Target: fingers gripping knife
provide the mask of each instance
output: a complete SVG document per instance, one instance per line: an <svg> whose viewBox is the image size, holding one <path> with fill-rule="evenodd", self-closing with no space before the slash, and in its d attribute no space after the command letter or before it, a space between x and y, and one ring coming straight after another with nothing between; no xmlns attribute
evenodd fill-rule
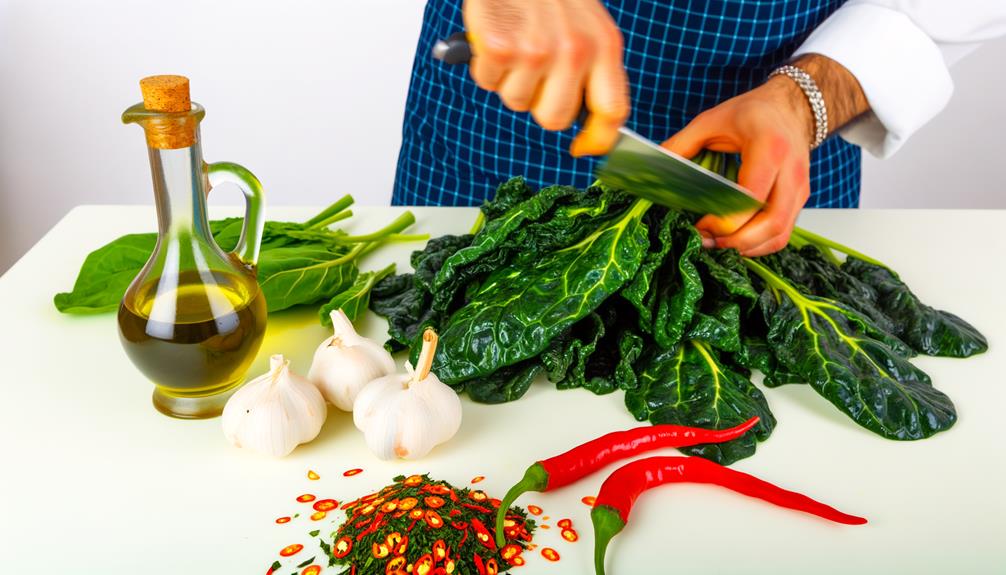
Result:
<svg viewBox="0 0 1006 575"><path fill-rule="evenodd" d="M621 127L619 139L607 157L598 167L596 175L604 183L665 206L703 214L725 215L753 210L763 205L743 188L722 176L667 150L627 128ZM433 57L449 65L467 64L472 57L471 47L464 32L458 32L443 40L437 42L433 49ZM587 107L582 107L577 122L583 124L587 114Z"/></svg>

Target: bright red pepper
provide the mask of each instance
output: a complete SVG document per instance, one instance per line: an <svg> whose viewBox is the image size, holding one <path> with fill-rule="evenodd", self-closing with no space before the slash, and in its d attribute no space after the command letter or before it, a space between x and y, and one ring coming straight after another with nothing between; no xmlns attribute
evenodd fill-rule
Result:
<svg viewBox="0 0 1006 575"><path fill-rule="evenodd" d="M607 546L611 539L624 528L633 505L640 494L651 488L668 483L681 482L715 484L748 496L758 498L782 507L805 512L839 523L851 525L866 524L866 519L844 513L804 495L784 489L745 473L730 469L705 459L694 457L669 456L648 458L634 461L618 469L609 476L602 485L591 514L595 535L595 575L604 575L604 559Z"/></svg>
<svg viewBox="0 0 1006 575"><path fill-rule="evenodd" d="M757 425L759 418L753 417L741 425L722 430L712 430L667 424L637 427L629 430L613 432L582 444L564 453L532 464L526 471L522 479L508 491L497 511L496 524L496 538L499 545L503 545L503 530L502 525L506 512L520 495L529 491L545 492L554 490L572 483L612 463L646 451L667 447L683 447L709 443L721 443L738 438Z"/></svg>
<svg viewBox="0 0 1006 575"><path fill-rule="evenodd" d="M477 569L478 575L486 575L486 570L482 559L476 552L473 556L473 561Z"/></svg>
<svg viewBox="0 0 1006 575"><path fill-rule="evenodd" d="M353 545L353 539L347 535L338 539L332 548L333 557L338 558L345 558L350 552Z"/></svg>
<svg viewBox="0 0 1006 575"><path fill-rule="evenodd" d="M482 545L491 550L495 551L497 547L487 528L485 526L478 518L472 518L470 522L475 532L476 538Z"/></svg>

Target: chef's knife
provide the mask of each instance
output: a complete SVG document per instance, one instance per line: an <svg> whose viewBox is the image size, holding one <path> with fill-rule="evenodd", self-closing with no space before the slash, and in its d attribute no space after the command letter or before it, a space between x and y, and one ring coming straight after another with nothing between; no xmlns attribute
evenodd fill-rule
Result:
<svg viewBox="0 0 1006 575"><path fill-rule="evenodd" d="M763 204L737 184L682 157L663 148L626 127L621 127L619 138L606 159L597 169L596 175L602 182L665 206L705 214L724 215L756 209ZM459 32L437 42L433 49L433 57L451 65L468 63L472 55L465 33ZM582 124L586 118L587 108L582 107L577 122Z"/></svg>

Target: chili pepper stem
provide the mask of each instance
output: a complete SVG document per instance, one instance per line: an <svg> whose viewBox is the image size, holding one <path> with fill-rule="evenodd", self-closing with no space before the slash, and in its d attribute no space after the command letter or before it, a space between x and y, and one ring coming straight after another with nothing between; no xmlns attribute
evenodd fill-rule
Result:
<svg viewBox="0 0 1006 575"><path fill-rule="evenodd" d="M625 524L618 512L609 506L602 505L594 507L591 511L591 519L593 526L595 541L594 553L595 575L604 575L606 550L612 538L624 528Z"/></svg>
<svg viewBox="0 0 1006 575"><path fill-rule="evenodd" d="M497 546L503 547L505 543L504 523L508 511L517 498L524 493L530 491L542 492L546 490L548 484L549 474L540 462L536 462L527 469L522 479L510 489L502 500L496 514L495 531Z"/></svg>

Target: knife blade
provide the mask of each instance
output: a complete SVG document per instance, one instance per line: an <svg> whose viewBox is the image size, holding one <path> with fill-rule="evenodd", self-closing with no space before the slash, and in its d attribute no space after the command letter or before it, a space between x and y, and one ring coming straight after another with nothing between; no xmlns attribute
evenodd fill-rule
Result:
<svg viewBox="0 0 1006 575"><path fill-rule="evenodd" d="M757 209L763 204L750 195L746 190L730 180L691 161L665 149L628 128L622 126L619 130L619 138L607 157L598 167L595 174L603 183L664 206L704 214L725 215ZM456 32L446 39L438 41L433 48L433 57L450 65L467 64L472 56L471 49L464 32ZM587 108L582 106L577 122L582 125L587 115Z"/></svg>

